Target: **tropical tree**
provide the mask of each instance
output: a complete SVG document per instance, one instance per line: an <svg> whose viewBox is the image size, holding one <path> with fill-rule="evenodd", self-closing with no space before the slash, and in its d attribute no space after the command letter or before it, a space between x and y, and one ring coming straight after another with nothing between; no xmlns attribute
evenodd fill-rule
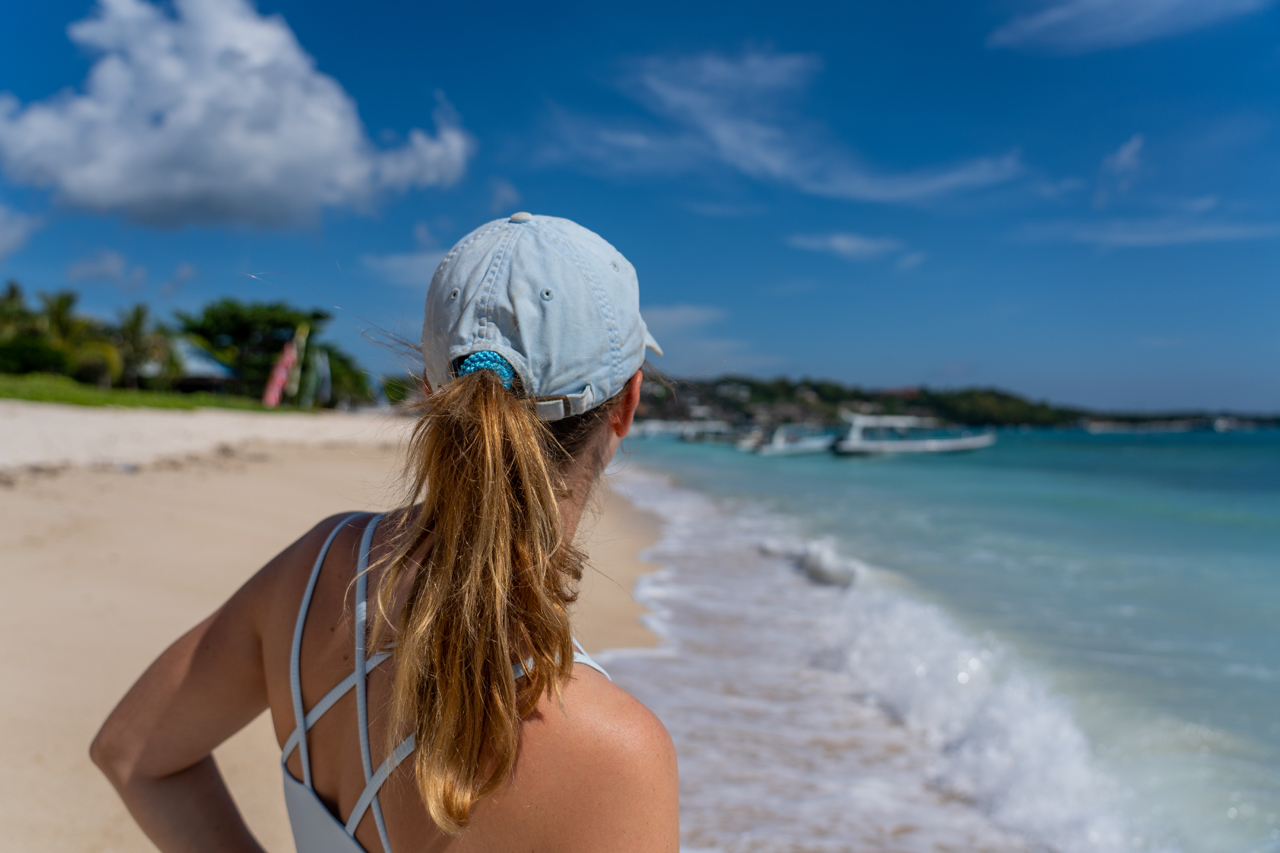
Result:
<svg viewBox="0 0 1280 853"><path fill-rule="evenodd" d="M111 340L120 358L122 384L130 388L138 387L139 371L146 364L151 363L166 366L172 356L169 337L149 322L149 308L140 303L121 313L119 322L111 333Z"/></svg>
<svg viewBox="0 0 1280 853"><path fill-rule="evenodd" d="M262 395L275 360L286 343L293 338L299 326L305 323L311 328L309 346L327 350L332 377L332 402L369 400L370 396L364 376L355 365L354 360L335 345L317 340L331 315L324 311L300 309L283 302L261 303L246 303L230 298L224 298L205 306L199 314L176 313L182 332L197 338L217 357L236 371L238 377L230 389L238 393L257 397Z"/></svg>
<svg viewBox="0 0 1280 853"><path fill-rule="evenodd" d="M332 387L330 405L346 407L353 403L364 403L372 400L372 394L367 373L360 369L354 358L334 345L325 343L318 346L328 352Z"/></svg>
<svg viewBox="0 0 1280 853"><path fill-rule="evenodd" d="M25 295L17 282L9 281L4 292L0 297L0 373L23 374L33 372L64 373L68 368L68 360L63 352L51 344L44 332L40 316L27 305Z"/></svg>
<svg viewBox="0 0 1280 853"><path fill-rule="evenodd" d="M9 280L3 293L0 297L0 340L6 340L20 334L33 334L38 332L35 312L27 306L25 296L17 282Z"/></svg>
<svg viewBox="0 0 1280 853"><path fill-rule="evenodd" d="M51 294L40 294L42 305L39 319L50 344L66 357L70 374L79 381L108 387L122 375L122 361L120 355L109 339L109 331L103 324L75 312L78 295L72 291L62 291Z"/></svg>

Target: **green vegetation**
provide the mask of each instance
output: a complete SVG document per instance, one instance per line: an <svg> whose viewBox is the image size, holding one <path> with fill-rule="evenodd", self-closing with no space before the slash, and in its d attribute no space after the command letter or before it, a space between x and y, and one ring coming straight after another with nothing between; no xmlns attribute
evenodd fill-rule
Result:
<svg viewBox="0 0 1280 853"><path fill-rule="evenodd" d="M388 401L394 405L404 402L420 392L421 383L406 376L388 376L383 378L383 386L385 395Z"/></svg>
<svg viewBox="0 0 1280 853"><path fill-rule="evenodd" d="M1052 406L1045 402L1032 402L1013 394L995 389L966 389L955 391L935 391L922 388L916 402L944 420L967 425L1016 425L1055 426L1078 421L1087 414L1084 410Z"/></svg>
<svg viewBox="0 0 1280 853"><path fill-rule="evenodd" d="M0 374L0 398L63 403L90 406L109 406L191 409L210 407L266 411L258 400L231 395L204 392L182 393L120 388L103 388L78 382L70 377L43 373L30 373L22 376Z"/></svg>
<svg viewBox="0 0 1280 853"><path fill-rule="evenodd" d="M739 376L730 376L708 381L689 381L677 383L674 394L659 385L647 382L643 396L641 416L678 419L701 416L726 420L737 424L799 422L837 423L842 409L857 412L932 416L948 422L976 426L999 425L1061 425L1079 421L1087 412L1028 400L998 389L967 389L952 391L916 388L870 390L823 380L756 379Z"/></svg>
<svg viewBox="0 0 1280 853"><path fill-rule="evenodd" d="M328 356L334 398L365 402L372 399L366 376L351 357L334 345L316 340L331 316L320 310L303 311L281 302L267 303L242 303L236 300L225 298L205 306L199 314L176 314L182 331L198 341L221 361L236 371L236 378L230 385L231 390L261 399L274 363L285 343L293 339L297 329L304 325L309 328L308 350L313 354L323 350Z"/></svg>
<svg viewBox="0 0 1280 853"><path fill-rule="evenodd" d="M38 294L33 307L19 285L11 280L0 294L0 397L97 405L258 408L271 370L286 345L302 332L297 343L307 342L301 363L293 371L284 403L311 408L309 401L320 399L321 405L344 406L373 400L368 378L349 354L319 338L330 315L322 311L301 309L282 303L244 303L231 299L220 299L191 314L178 313L176 329L154 321L147 306L140 303L121 313L114 323L77 312L78 294L71 291ZM200 351L234 371L230 379L188 370L185 353Z"/></svg>

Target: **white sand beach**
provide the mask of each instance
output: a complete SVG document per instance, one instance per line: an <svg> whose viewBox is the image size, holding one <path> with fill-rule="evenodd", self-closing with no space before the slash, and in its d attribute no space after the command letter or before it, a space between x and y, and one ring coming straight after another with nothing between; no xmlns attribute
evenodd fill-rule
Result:
<svg viewBox="0 0 1280 853"><path fill-rule="evenodd" d="M397 503L397 448L410 421L387 415L307 415L102 409L0 401L0 569L6 593L0 600L0 675L8 687L0 695L0 813L11 849L87 853L153 850L87 757L88 744L101 721L134 679L167 643L214 608L267 559L323 517L344 510L389 508ZM594 564L584 581L574 629L589 650L654 644L656 638L637 622L643 611L630 596L636 576L649 569L637 555L657 539L657 521L607 493L594 524L586 524L582 538ZM218 750L220 765L254 832L269 851L293 849L281 795L277 746L265 714Z"/></svg>

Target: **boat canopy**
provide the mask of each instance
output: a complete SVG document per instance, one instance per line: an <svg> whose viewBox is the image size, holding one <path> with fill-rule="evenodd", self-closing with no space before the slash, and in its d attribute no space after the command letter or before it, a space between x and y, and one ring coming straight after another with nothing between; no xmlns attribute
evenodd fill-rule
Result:
<svg viewBox="0 0 1280 853"><path fill-rule="evenodd" d="M855 413L841 408L840 413L841 417L855 427L862 428L886 428L895 429L932 428L938 426L938 422L936 418L906 415L868 415Z"/></svg>

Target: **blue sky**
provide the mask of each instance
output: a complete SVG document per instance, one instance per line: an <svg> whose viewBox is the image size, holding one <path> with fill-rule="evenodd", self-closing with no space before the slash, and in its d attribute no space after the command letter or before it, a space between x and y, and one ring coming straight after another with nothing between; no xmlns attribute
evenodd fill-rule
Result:
<svg viewBox="0 0 1280 853"><path fill-rule="evenodd" d="M418 335L424 289L440 253L479 223L518 210L567 216L603 234L637 265L646 317L668 354L657 363L673 375L809 375L874 386L997 385L1042 399L1103 407L1280 409L1280 84L1280 3L1275 0L991 0L987 2L828 3L452 4L207 0L44 1L7 10L0 45L0 270L31 290L80 289L86 308L105 316L142 299L164 316L224 294L326 307L337 314L331 334L379 372L398 357L369 338Z"/></svg>

